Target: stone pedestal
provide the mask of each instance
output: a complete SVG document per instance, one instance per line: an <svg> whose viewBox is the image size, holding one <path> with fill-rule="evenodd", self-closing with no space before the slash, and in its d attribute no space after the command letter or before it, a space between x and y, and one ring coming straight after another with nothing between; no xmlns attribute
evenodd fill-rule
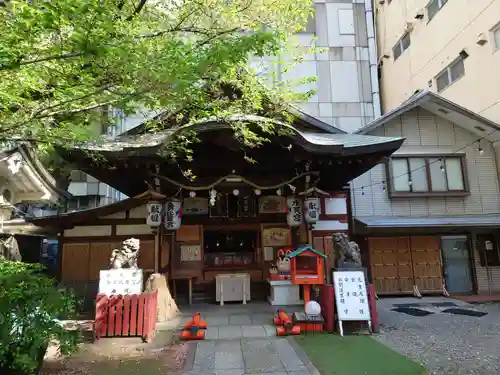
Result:
<svg viewBox="0 0 500 375"><path fill-rule="evenodd" d="M294 305L303 305L304 303L300 298L300 286L294 284L289 280L267 280L270 285L271 289L271 296L268 297L268 300L271 305L289 306Z"/></svg>

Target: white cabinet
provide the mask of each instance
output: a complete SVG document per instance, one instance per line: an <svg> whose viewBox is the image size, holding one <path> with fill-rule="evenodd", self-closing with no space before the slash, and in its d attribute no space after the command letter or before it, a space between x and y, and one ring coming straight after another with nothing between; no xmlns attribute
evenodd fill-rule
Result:
<svg viewBox="0 0 500 375"><path fill-rule="evenodd" d="M216 284L216 301L222 305L228 301L240 301L244 304L251 299L250 286L250 275L245 273L235 273L233 274L219 274L215 276Z"/></svg>

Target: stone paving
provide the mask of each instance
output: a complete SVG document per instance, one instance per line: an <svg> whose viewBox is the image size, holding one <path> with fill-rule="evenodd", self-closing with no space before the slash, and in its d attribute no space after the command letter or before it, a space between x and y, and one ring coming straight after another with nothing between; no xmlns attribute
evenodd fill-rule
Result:
<svg viewBox="0 0 500 375"><path fill-rule="evenodd" d="M375 338L396 350L423 364L427 369L430 375L487 375L500 374L500 357L498 352L500 345L500 303L472 305L462 301L439 297L426 297L422 299L410 298L382 298L377 301L381 331ZM480 317L453 315L440 312L443 308L425 306L424 310L430 310L435 313L421 318L391 311L395 304L406 303L434 303L436 302L454 302L458 307L487 312L487 315Z"/></svg>
<svg viewBox="0 0 500 375"><path fill-rule="evenodd" d="M259 303L251 303L247 305L204 306L201 312L202 318L207 320L208 327L205 340L195 343L196 347L194 357L191 364L186 364L184 375L248 375L253 374L276 375L319 375L318 371L313 366L299 346L294 342L293 338L276 337L275 328L271 323L273 314L278 308ZM189 309L183 311L183 321L187 321L195 310ZM294 309L287 308L291 314Z"/></svg>

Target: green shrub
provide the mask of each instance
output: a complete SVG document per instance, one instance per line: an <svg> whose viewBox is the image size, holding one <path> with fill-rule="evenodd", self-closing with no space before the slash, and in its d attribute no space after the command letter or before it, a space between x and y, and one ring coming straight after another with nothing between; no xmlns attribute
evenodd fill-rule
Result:
<svg viewBox="0 0 500 375"><path fill-rule="evenodd" d="M61 354L66 355L76 351L79 333L65 330L56 318L69 316L73 314L76 306L74 297L64 291L57 288L54 280L44 275L42 266L11 261L0 261L0 368L2 366L25 371L30 373L36 370L39 364L41 350L43 353L51 340L57 340L60 345Z"/></svg>

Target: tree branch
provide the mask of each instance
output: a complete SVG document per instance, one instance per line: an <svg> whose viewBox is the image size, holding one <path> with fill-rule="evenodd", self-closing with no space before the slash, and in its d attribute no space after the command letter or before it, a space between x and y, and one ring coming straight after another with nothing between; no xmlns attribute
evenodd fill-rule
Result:
<svg viewBox="0 0 500 375"><path fill-rule="evenodd" d="M135 15L139 14L146 4L147 2L147 0L141 0L134 10L132 14L125 19L128 21L132 20Z"/></svg>
<svg viewBox="0 0 500 375"><path fill-rule="evenodd" d="M84 54L81 52L71 52L73 53L69 53L60 55L49 56L31 60L23 61L25 62L22 61L17 64L20 66L24 66L47 61L66 59L82 56ZM4 70L8 66L2 65L4 66L0 66L0 70Z"/></svg>

